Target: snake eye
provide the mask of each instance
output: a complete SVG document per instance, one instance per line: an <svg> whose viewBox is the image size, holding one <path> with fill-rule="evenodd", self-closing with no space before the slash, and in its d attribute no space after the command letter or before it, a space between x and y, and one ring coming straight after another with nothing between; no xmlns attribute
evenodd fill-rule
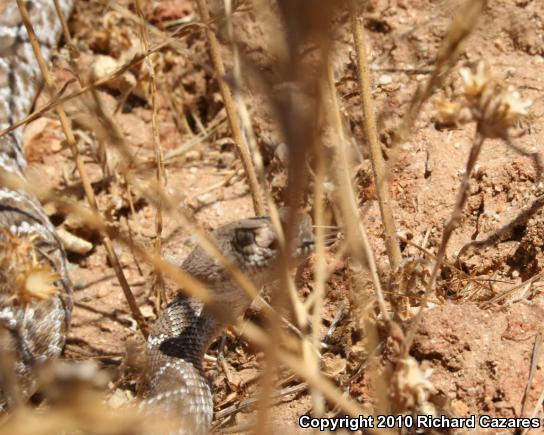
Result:
<svg viewBox="0 0 544 435"><path fill-rule="evenodd" d="M271 242L268 247L269 249L274 251L278 251L280 248L279 242L277 238L274 238Z"/></svg>
<svg viewBox="0 0 544 435"><path fill-rule="evenodd" d="M255 235L253 231L252 230L242 229L237 229L236 232L235 236L236 244L238 247L243 248L254 243L255 243Z"/></svg>

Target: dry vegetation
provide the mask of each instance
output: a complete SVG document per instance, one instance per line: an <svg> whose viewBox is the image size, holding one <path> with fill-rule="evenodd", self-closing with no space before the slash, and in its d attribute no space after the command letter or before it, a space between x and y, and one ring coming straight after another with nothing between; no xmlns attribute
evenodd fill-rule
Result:
<svg viewBox="0 0 544 435"><path fill-rule="evenodd" d="M234 219L276 211L281 204L301 207L313 216L317 241L316 251L294 278L286 272L270 290L211 347L204 366L215 393L215 427L218 433L299 433L298 416L403 414L525 416L542 417L544 392L541 324L544 307L540 283L544 268L544 220L539 140L543 126L544 5L539 0L448 0L290 1L92 0L78 2L34 113L17 125L24 125L30 184L61 233L68 249L76 304L64 358L83 365L56 364L40 371L41 397L1 421L0 432L14 434L92 433L97 434L159 433L158 424L131 412L143 367L144 339L161 306L178 290L211 302L210 291L175 266L198 242L226 265L252 296L260 290L223 258L206 231ZM514 433L495 429L485 433Z"/></svg>

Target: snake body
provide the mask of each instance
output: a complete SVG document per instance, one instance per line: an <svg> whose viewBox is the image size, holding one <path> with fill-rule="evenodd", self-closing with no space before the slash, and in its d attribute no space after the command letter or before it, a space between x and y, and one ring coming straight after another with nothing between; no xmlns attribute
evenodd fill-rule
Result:
<svg viewBox="0 0 544 435"><path fill-rule="evenodd" d="M6 181L0 181L0 349L4 358L13 357L16 378L19 384L19 396L27 397L34 392L34 381L31 373L36 366L58 356L62 350L70 321L72 306L72 290L67 269L66 254L54 228L33 194L22 187L11 187ZM40 74L26 31L21 21L16 2L11 0L0 0L0 129L4 129L29 113L40 84ZM53 1L42 0L37 2L27 2L30 16L34 26L44 55L47 59L59 36L60 28ZM11 177L19 180L23 186L26 163L22 145L22 133L19 129L0 137L0 171L3 177ZM33 289L32 280L41 277L50 282L48 291L50 297L40 293L28 294ZM11 406L16 397L0 392L0 409ZM61 0L59 4L67 15L71 9L71 1ZM10 381L2 379L2 386Z"/></svg>
<svg viewBox="0 0 544 435"><path fill-rule="evenodd" d="M0 269L0 352L14 355L17 379L24 397L34 392L33 371L36 365L56 357L61 353L71 318L72 290L67 270L66 254L53 226L33 195L23 188L10 187L0 178L0 266L10 266ZM143 411L157 410L163 415L181 419L177 433L206 434L211 424L213 413L212 393L202 367L202 359L210 343L225 325L218 313L197 300L179 295L174 298L160 315L149 336L147 353L148 367L144 383L144 401L140 404ZM5 128L27 115L31 108L40 83L39 69L20 18L15 0L0 0L0 130ZM212 235L221 251L226 255L260 287L274 279L278 249L277 236L269 217L256 217L233 222L217 229ZM207 285L214 295L214 307L221 306L229 311L228 319L240 317L252 301L219 263L197 246L182 264L182 268ZM43 54L46 60L59 37L60 26L52 0L26 1ZM19 129L0 137L0 174L14 175L24 181L25 161L22 143L22 133ZM314 241L310 219L307 215L301 215L293 244L293 257L300 257L311 251ZM39 277L49 277L48 297L28 296L29 280L37 269ZM12 397L1 390L6 384L0 377L0 407L9 407ZM71 11L72 0L59 0L66 16Z"/></svg>
<svg viewBox="0 0 544 435"><path fill-rule="evenodd" d="M214 308L206 307L196 299L178 296L164 309L150 334L148 341L148 356L149 374L146 381L147 399L142 406L154 405L163 414L182 421L180 426L187 429L177 433L206 434L212 422L213 410L212 393L203 372L202 361L205 351L224 325L217 307L228 311L228 318L232 319L243 315L252 301L222 266L201 248L197 246L180 266L186 271L207 285L214 295ZM258 288L273 281L277 277L278 237L269 217L255 217L232 222L215 230L212 235L220 250L232 260L254 283ZM296 260L303 258L313 249L314 239L310 217L299 213L294 240L292 257ZM288 212L284 210L282 214L286 221Z"/></svg>

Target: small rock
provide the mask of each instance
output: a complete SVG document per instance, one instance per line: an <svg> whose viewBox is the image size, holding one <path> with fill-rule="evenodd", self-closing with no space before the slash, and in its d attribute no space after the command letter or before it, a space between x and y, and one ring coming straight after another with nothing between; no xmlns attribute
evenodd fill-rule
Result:
<svg viewBox="0 0 544 435"><path fill-rule="evenodd" d="M324 375L328 377L334 377L338 375L343 372L346 368L346 360L337 355L330 353L325 353L322 357L322 370Z"/></svg>
<svg viewBox="0 0 544 435"><path fill-rule="evenodd" d="M385 74L383 75L381 75L378 80L379 85L387 85L392 83L393 82L393 78L389 75Z"/></svg>
<svg viewBox="0 0 544 435"><path fill-rule="evenodd" d="M91 73L95 79L103 78L111 74L124 64L122 62L106 55L97 55L91 69ZM116 78L107 81L105 85L110 89L123 92L129 89L135 88L137 83L136 79L132 73L126 70L123 74Z"/></svg>
<svg viewBox="0 0 544 435"><path fill-rule="evenodd" d="M148 305L143 305L145 306L141 306L140 310L144 318L151 318L149 319L155 318L155 314L152 306Z"/></svg>
<svg viewBox="0 0 544 435"><path fill-rule="evenodd" d="M200 160L202 156L202 154L200 151L196 150L190 150L185 153L185 157L187 161L193 161Z"/></svg>
<svg viewBox="0 0 544 435"><path fill-rule="evenodd" d="M236 195L241 196L245 195L249 192L249 188L245 181L242 181L237 183L233 186L233 190Z"/></svg>

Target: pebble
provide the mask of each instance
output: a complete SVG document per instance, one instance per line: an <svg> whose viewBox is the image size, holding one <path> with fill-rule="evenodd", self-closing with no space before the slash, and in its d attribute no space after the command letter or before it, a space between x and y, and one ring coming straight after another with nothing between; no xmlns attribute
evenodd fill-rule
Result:
<svg viewBox="0 0 544 435"><path fill-rule="evenodd" d="M387 85L392 83L393 82L393 78L389 75L385 74L383 75L381 75L378 80L379 85Z"/></svg>
<svg viewBox="0 0 544 435"><path fill-rule="evenodd" d="M155 314L152 306L148 305L145 305L140 307L141 312L145 319L146 318L155 318Z"/></svg>
<svg viewBox="0 0 544 435"><path fill-rule="evenodd" d="M191 161L200 160L202 156L202 154L200 151L196 150L191 150L185 153L185 157L187 161Z"/></svg>
<svg viewBox="0 0 544 435"><path fill-rule="evenodd" d="M217 216L223 216L225 212L222 204L218 202L215 202L211 207L211 208L216 215Z"/></svg>
<svg viewBox="0 0 544 435"><path fill-rule="evenodd" d="M242 181L235 184L233 190L235 195L243 196L249 192L249 188L245 181Z"/></svg>

